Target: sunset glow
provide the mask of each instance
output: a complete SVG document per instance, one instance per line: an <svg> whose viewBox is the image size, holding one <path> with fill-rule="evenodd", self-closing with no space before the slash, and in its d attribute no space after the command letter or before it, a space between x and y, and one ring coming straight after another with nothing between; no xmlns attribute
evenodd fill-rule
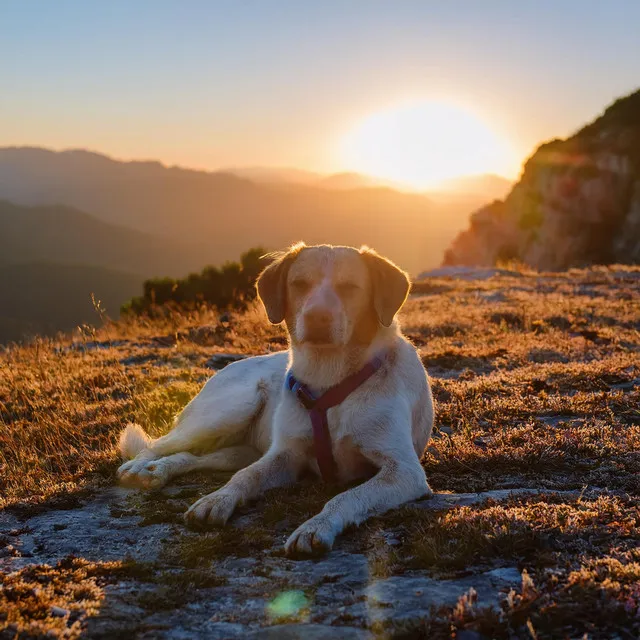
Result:
<svg viewBox="0 0 640 640"><path fill-rule="evenodd" d="M493 173L510 177L513 171L514 159L508 144L488 126L471 112L446 102L424 101L407 103L391 109L375 113L364 119L343 137L341 147L342 162L351 170L408 185L415 189L434 187L438 182L467 175Z"/></svg>

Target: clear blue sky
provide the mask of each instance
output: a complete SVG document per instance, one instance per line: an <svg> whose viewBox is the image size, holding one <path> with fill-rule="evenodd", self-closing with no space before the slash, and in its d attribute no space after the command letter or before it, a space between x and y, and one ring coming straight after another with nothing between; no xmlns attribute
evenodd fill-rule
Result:
<svg viewBox="0 0 640 640"><path fill-rule="evenodd" d="M523 160L541 140L566 135L599 113L612 99L640 87L640 0L544 0L521 2L514 0L353 0L333 1L207 0L0 0L0 145L15 144L91 148L124 158L160 158L163 162L210 168L244 165L289 165L321 170L341 170L335 140L366 115L404 100L438 98L464 104L509 142Z"/></svg>

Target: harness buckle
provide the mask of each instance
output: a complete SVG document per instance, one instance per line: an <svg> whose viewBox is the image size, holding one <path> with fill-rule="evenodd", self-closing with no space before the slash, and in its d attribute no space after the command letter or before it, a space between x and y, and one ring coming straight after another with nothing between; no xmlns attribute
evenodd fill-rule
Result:
<svg viewBox="0 0 640 640"><path fill-rule="evenodd" d="M307 388L299 384L296 390L295 388L295 394L296 396L307 410L311 410L314 406L316 402L316 399L310 392Z"/></svg>

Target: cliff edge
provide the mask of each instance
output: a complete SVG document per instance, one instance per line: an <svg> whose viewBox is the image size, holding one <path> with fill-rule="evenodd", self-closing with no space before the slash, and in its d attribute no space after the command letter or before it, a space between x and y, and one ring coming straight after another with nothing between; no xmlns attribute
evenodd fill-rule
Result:
<svg viewBox="0 0 640 640"><path fill-rule="evenodd" d="M445 254L444 265L494 265L499 262L515 259L541 270L557 270L593 264L640 262L640 90L628 96L618 99L599 117L566 140L556 139L541 145L524 165L522 176L504 201L497 200L472 214L469 228L459 234Z"/></svg>

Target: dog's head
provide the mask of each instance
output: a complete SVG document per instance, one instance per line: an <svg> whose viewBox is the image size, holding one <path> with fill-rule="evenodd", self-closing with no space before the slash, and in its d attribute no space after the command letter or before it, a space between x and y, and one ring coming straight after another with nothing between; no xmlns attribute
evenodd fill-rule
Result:
<svg viewBox="0 0 640 640"><path fill-rule="evenodd" d="M366 247L358 248L324 245L308 247L301 243L291 247L288 252L281 254L263 272L257 282L258 294L265 307L269 320L275 324L285 321L293 344L319 347L336 347L354 342L361 343L371 342L382 326L388 328L407 297L410 283L407 274L390 261Z"/></svg>

